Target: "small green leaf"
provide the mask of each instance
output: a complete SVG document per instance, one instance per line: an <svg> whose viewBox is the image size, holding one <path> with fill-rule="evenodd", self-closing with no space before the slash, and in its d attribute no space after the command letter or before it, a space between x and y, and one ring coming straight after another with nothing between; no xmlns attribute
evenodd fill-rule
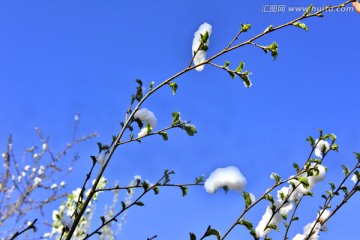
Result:
<svg viewBox="0 0 360 240"><path fill-rule="evenodd" d="M102 149L102 143L101 142L97 142L98 148L99 149L99 153L101 153Z"/></svg>
<svg viewBox="0 0 360 240"><path fill-rule="evenodd" d="M197 132L196 127L194 125L188 124L184 124L182 128L184 129L189 136L194 136Z"/></svg>
<svg viewBox="0 0 360 240"><path fill-rule="evenodd" d="M220 240L221 237L219 231L215 229L214 229L209 226L205 234L204 233L204 237L211 236L216 236L217 239Z"/></svg>
<svg viewBox="0 0 360 240"><path fill-rule="evenodd" d="M153 190L155 195L159 194L159 188L158 187L154 187Z"/></svg>
<svg viewBox="0 0 360 240"><path fill-rule="evenodd" d="M204 176L198 176L200 177L196 177L195 182L195 184L198 184L204 182Z"/></svg>
<svg viewBox="0 0 360 240"><path fill-rule="evenodd" d="M300 168L297 163L293 163L293 167L294 167L297 173L299 173L300 172Z"/></svg>
<svg viewBox="0 0 360 240"><path fill-rule="evenodd" d="M304 12L304 16L307 16L312 10L314 5L312 3L307 9L305 13Z"/></svg>
<svg viewBox="0 0 360 240"><path fill-rule="evenodd" d="M244 62L240 62L239 66L235 69L235 72L237 72L241 73L243 70L243 68L245 64Z"/></svg>
<svg viewBox="0 0 360 240"><path fill-rule="evenodd" d="M305 140L309 142L312 147L316 146L315 145L315 141L312 136L310 136Z"/></svg>
<svg viewBox="0 0 360 240"><path fill-rule="evenodd" d="M265 199L269 201L273 204L274 204L274 200L271 194L267 194L269 195L266 195Z"/></svg>
<svg viewBox="0 0 360 240"><path fill-rule="evenodd" d="M249 220L242 218L239 222L239 224L244 226L249 230L253 229L253 225L252 224Z"/></svg>
<svg viewBox="0 0 360 240"><path fill-rule="evenodd" d="M340 189L344 192L345 195L348 195L348 191L346 186L342 186Z"/></svg>
<svg viewBox="0 0 360 240"><path fill-rule="evenodd" d="M245 201L245 207L248 208L252 203L251 196L250 198L250 193L243 191L242 195Z"/></svg>
<svg viewBox="0 0 360 240"><path fill-rule="evenodd" d="M272 43L272 44L267 47L267 50L271 51L271 54L275 61L278 55L278 44L275 42Z"/></svg>
<svg viewBox="0 0 360 240"><path fill-rule="evenodd" d="M246 71L243 73L239 74L239 75L242 80L244 84L244 86L248 88L252 86L252 84L249 77L250 73L251 72Z"/></svg>
<svg viewBox="0 0 360 240"><path fill-rule="evenodd" d="M308 31L308 27L303 23L299 21L296 22L292 24L295 26L301 28L307 31Z"/></svg>
<svg viewBox="0 0 360 240"><path fill-rule="evenodd" d="M178 112L173 112L172 115L173 118L172 125L173 126L177 125L181 123L180 113Z"/></svg>
<svg viewBox="0 0 360 240"><path fill-rule="evenodd" d="M251 24L241 24L241 30L242 32L246 32L251 28Z"/></svg>
<svg viewBox="0 0 360 240"><path fill-rule="evenodd" d="M168 136L167 132L163 131L162 132L158 133L162 136L163 140L167 141L168 140Z"/></svg>
<svg viewBox="0 0 360 240"><path fill-rule="evenodd" d="M123 211L126 207L126 206L125 202L121 201L122 209Z"/></svg>
<svg viewBox="0 0 360 240"><path fill-rule="evenodd" d="M265 29L264 32L265 33L270 32L273 28L273 26L271 25Z"/></svg>
<svg viewBox="0 0 360 240"><path fill-rule="evenodd" d="M271 175L272 177L276 182L277 185L281 180L281 177L276 173L272 173Z"/></svg>
<svg viewBox="0 0 360 240"><path fill-rule="evenodd" d="M94 166L96 164L97 160L98 159L94 156L90 156L91 160L92 159Z"/></svg>
<svg viewBox="0 0 360 240"><path fill-rule="evenodd" d="M103 225L105 222L105 218L106 217L102 216L100 218L102 222Z"/></svg>
<svg viewBox="0 0 360 240"><path fill-rule="evenodd" d="M269 224L268 227L268 228L273 229L277 231L280 231L279 227L277 225L273 224Z"/></svg>
<svg viewBox="0 0 360 240"><path fill-rule="evenodd" d="M343 165L342 164L342 168L344 173L346 177L349 176L350 172L350 171L347 166Z"/></svg>
<svg viewBox="0 0 360 240"><path fill-rule="evenodd" d="M229 60L228 62L227 60L224 65L224 68L227 68L230 64Z"/></svg>
<svg viewBox="0 0 360 240"><path fill-rule="evenodd" d="M175 95L177 90L178 86L176 82L173 82L169 83L169 85L170 86L172 90L172 94Z"/></svg>
<svg viewBox="0 0 360 240"><path fill-rule="evenodd" d="M144 190L144 191L148 190L149 186L149 184L145 181L142 182L142 186Z"/></svg>
<svg viewBox="0 0 360 240"><path fill-rule="evenodd" d="M136 81L139 85L141 87L143 83L142 82L140 79L136 79Z"/></svg>
<svg viewBox="0 0 360 240"><path fill-rule="evenodd" d="M331 188L332 191L334 191L336 187L334 183L332 182L329 183L329 184Z"/></svg>
<svg viewBox="0 0 360 240"><path fill-rule="evenodd" d="M154 81L150 82L149 86L149 90L150 92L153 88L154 82L152 82Z"/></svg>
<svg viewBox="0 0 360 240"><path fill-rule="evenodd" d="M140 202L142 201L138 201L134 203L138 206L144 206L144 203Z"/></svg>
<svg viewBox="0 0 360 240"><path fill-rule="evenodd" d="M331 150L338 152L338 145L335 143L334 142L331 146Z"/></svg>
<svg viewBox="0 0 360 240"><path fill-rule="evenodd" d="M190 240L196 240L196 235L194 233L190 232L189 234L190 236Z"/></svg>
<svg viewBox="0 0 360 240"><path fill-rule="evenodd" d="M146 124L147 135L148 134L150 134L151 133L152 129L150 125L151 124Z"/></svg>
<svg viewBox="0 0 360 240"><path fill-rule="evenodd" d="M180 186L182 193L182 195L184 198L187 194L188 190L189 189L183 186Z"/></svg>
<svg viewBox="0 0 360 240"><path fill-rule="evenodd" d="M298 178L297 179L302 185L306 190L309 186L309 183L307 177L303 176Z"/></svg>

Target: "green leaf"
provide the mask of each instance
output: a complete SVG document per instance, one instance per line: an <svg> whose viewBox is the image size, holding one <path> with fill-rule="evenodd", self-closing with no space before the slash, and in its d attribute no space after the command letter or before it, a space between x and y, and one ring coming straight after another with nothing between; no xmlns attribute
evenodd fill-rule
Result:
<svg viewBox="0 0 360 240"><path fill-rule="evenodd" d="M349 176L350 172L350 171L347 166L343 165L342 164L342 168L344 173L346 177Z"/></svg>
<svg viewBox="0 0 360 240"><path fill-rule="evenodd" d="M249 220L242 218L239 222L239 224L245 226L248 230L252 230L253 229L253 225L252 224Z"/></svg>
<svg viewBox="0 0 360 240"><path fill-rule="evenodd" d="M276 182L277 185L281 180L281 177L276 173L272 173L271 175L272 177Z"/></svg>
<svg viewBox="0 0 360 240"><path fill-rule="evenodd" d="M217 239L220 240L221 237L219 231L215 229L214 229L209 226L205 234L204 233L204 237L211 236L216 236Z"/></svg>
<svg viewBox="0 0 360 240"><path fill-rule="evenodd" d="M196 235L194 233L190 232L189 234L190 236L190 240L196 240Z"/></svg>
<svg viewBox="0 0 360 240"><path fill-rule="evenodd" d="M200 177L196 177L195 182L195 184L198 184L204 182L204 176L198 176Z"/></svg>
<svg viewBox="0 0 360 240"><path fill-rule="evenodd" d="M271 54L275 61L278 55L278 44L275 42L272 43L272 44L267 47L267 50L271 51Z"/></svg>
<svg viewBox="0 0 360 240"><path fill-rule="evenodd" d="M314 5L312 3L307 9L305 13L304 12L304 16L307 16L312 10Z"/></svg>
<svg viewBox="0 0 360 240"><path fill-rule="evenodd" d="M142 186L144 190L144 191L148 190L149 186L149 184L145 181L142 182Z"/></svg>
<svg viewBox="0 0 360 240"><path fill-rule="evenodd" d="M329 184L331 188L332 191L334 191L336 187L334 183L332 182L329 183Z"/></svg>
<svg viewBox="0 0 360 240"><path fill-rule="evenodd" d="M142 201L138 201L134 203L138 206L144 206L144 203L140 202Z"/></svg>
<svg viewBox="0 0 360 240"><path fill-rule="evenodd" d="M346 186L342 186L340 189L344 192L345 195L348 195L348 191Z"/></svg>
<svg viewBox="0 0 360 240"><path fill-rule="evenodd" d="M105 218L106 217L102 216L100 218L102 222L103 225L105 222Z"/></svg>
<svg viewBox="0 0 360 240"><path fill-rule="evenodd" d="M241 73L243 70L243 68L245 64L244 62L240 62L239 66L235 69L235 72L237 72Z"/></svg>
<svg viewBox="0 0 360 240"><path fill-rule="evenodd" d="M99 149L99 153L101 153L102 149L102 143L101 142L97 142L98 148Z"/></svg>
<svg viewBox="0 0 360 240"><path fill-rule="evenodd" d="M172 125L173 126L177 125L181 123L180 113L178 112L173 112L172 115L173 118Z"/></svg>
<svg viewBox="0 0 360 240"><path fill-rule="evenodd" d="M147 135L148 134L150 134L151 133L152 129L150 125L151 124L146 124Z"/></svg>
<svg viewBox="0 0 360 240"><path fill-rule="evenodd" d="M90 156L90 158L92 159L94 166L96 164L97 160L95 156Z"/></svg>
<svg viewBox="0 0 360 240"><path fill-rule="evenodd" d="M296 22L292 24L295 26L301 28L307 31L308 31L308 27L303 23L299 21Z"/></svg>
<svg viewBox="0 0 360 240"><path fill-rule="evenodd" d="M158 187L154 187L153 190L155 195L159 194L159 188Z"/></svg>
<svg viewBox="0 0 360 240"><path fill-rule="evenodd" d="M334 142L331 146L331 150L338 152L338 145L335 143Z"/></svg>
<svg viewBox="0 0 360 240"><path fill-rule="evenodd" d="M315 145L315 141L312 136L310 136L305 140L309 142L312 147L316 146Z"/></svg>
<svg viewBox="0 0 360 240"><path fill-rule="evenodd" d="M142 129L143 128L143 124L141 120L137 118L133 120L138 124L139 129Z"/></svg>
<svg viewBox="0 0 360 240"><path fill-rule="evenodd" d="M186 196L188 192L188 188L184 187L185 186L180 186L182 192L182 196L185 197Z"/></svg>
<svg viewBox="0 0 360 240"><path fill-rule="evenodd" d="M249 77L250 73L251 72L246 71L243 73L239 74L239 75L242 80L244 84L244 86L248 88L252 86L252 84Z"/></svg>
<svg viewBox="0 0 360 240"><path fill-rule="evenodd" d="M163 131L162 132L158 133L162 136L163 140L167 141L168 140L168 136L167 132Z"/></svg>
<svg viewBox="0 0 360 240"><path fill-rule="evenodd" d="M172 89L172 94L175 95L177 90L178 86L176 82L172 82L170 83L169 84L169 85Z"/></svg>
<svg viewBox="0 0 360 240"><path fill-rule="evenodd" d="M123 210L127 207L126 206L125 202L121 201L122 206L122 210Z"/></svg>
<svg viewBox="0 0 360 240"><path fill-rule="evenodd" d="M265 29L264 33L269 32L273 29L273 26L271 25Z"/></svg>
<svg viewBox="0 0 360 240"><path fill-rule="evenodd" d="M149 90L150 92L153 88L154 82L152 82L154 81L150 82L149 86Z"/></svg>
<svg viewBox="0 0 360 240"><path fill-rule="evenodd" d="M204 45L208 40L209 36L209 32L207 31L206 30L205 34L200 34L200 50L205 50L206 52L207 48L205 49L201 48L201 46L206 47L208 47Z"/></svg>
<svg viewBox="0 0 360 240"><path fill-rule="evenodd" d="M269 195L266 195L265 199L269 201L273 204L274 204L274 200L271 194L267 194Z"/></svg>
<svg viewBox="0 0 360 240"><path fill-rule="evenodd" d="M224 68L227 68L230 64L229 60L228 62L227 60L224 65Z"/></svg>
<svg viewBox="0 0 360 240"><path fill-rule="evenodd" d="M194 125L188 124L184 124L182 128L184 129L189 136L194 136L197 132L196 127Z"/></svg>
<svg viewBox="0 0 360 240"><path fill-rule="evenodd" d="M241 24L241 30L242 32L246 32L251 28L251 24Z"/></svg>
<svg viewBox="0 0 360 240"><path fill-rule="evenodd" d="M139 85L141 88L143 84L141 80L140 79L136 79L136 81Z"/></svg>
<svg viewBox="0 0 360 240"><path fill-rule="evenodd" d="M306 190L309 186L309 183L307 177L303 176L298 178L297 179L302 185Z"/></svg>
<svg viewBox="0 0 360 240"><path fill-rule="evenodd" d="M250 198L250 193L248 192L243 191L242 195L245 201L245 207L248 208L252 203L251 196Z"/></svg>
<svg viewBox="0 0 360 240"><path fill-rule="evenodd" d="M274 224L270 224L269 223L268 228L273 229L279 232L280 230L278 226Z"/></svg>
<svg viewBox="0 0 360 240"><path fill-rule="evenodd" d="M301 172L300 171L300 169L297 163L293 163L293 167L294 167L297 173Z"/></svg>

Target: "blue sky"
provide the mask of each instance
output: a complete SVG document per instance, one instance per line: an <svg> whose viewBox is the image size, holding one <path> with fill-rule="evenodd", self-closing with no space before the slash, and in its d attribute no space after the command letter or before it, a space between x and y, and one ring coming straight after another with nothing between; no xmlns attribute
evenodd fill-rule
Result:
<svg viewBox="0 0 360 240"><path fill-rule="evenodd" d="M135 79L140 79L147 85L152 81L159 83L186 67L191 57L191 46L194 33L202 23L209 22L213 28L208 56L221 51L238 31L241 23L252 23L252 29L238 40L246 40L271 25L280 25L302 14L287 11L289 6L298 6L287 0L285 12L269 13L261 12L264 5L285 4L280 1L133 1L2 1L0 3L0 79L2 90L0 97L0 142L4 151L8 134L13 134L15 151L20 157L24 148L39 143L34 127L40 127L50 138L49 146L59 152L71 138L74 114L81 113L78 136L97 131L100 135L98 139L79 145L76 150L81 157L72 174L67 179L69 192L80 186L90 165L89 156L97 153L96 141L109 143L111 136L117 134L135 86ZM325 18L306 19L309 32L291 26L260 39L257 43L267 45L275 41L279 44L279 55L276 61L255 47L247 46L214 61L221 65L228 59L234 68L242 60L251 74L253 86L247 90L239 79L231 80L226 72L206 66L204 72L189 72L178 79L178 93L173 97L170 88L164 88L143 105L157 115L159 128L170 125L172 112L180 111L183 119L190 120L197 126L198 134L191 138L181 131L169 131L169 142L163 142L160 137L147 138L140 144L133 143L120 148L104 174L112 184L116 179L124 186L137 174L154 182L166 168L175 170L174 183L192 182L200 174L209 175L215 168L233 165L239 167L248 180L247 190L259 197L272 183L268 176L275 171L285 178L293 173L292 162L304 163L310 149L305 139L310 135L317 136L317 128L337 134L341 152L331 154L324 164L330 168L327 177L318 190L326 189L328 181L338 181L342 178L341 164L352 165L355 160L351 152L360 151L360 143L358 77L359 54L357 47L359 15L355 12L325 13ZM179 189L163 189L158 197L148 196L144 201L145 207L131 209L126 223L118 239L145 239L157 234L159 239L187 239L189 230L200 236L209 224L224 232L238 216L243 206L241 194L235 193L208 195L200 186L189 190L189 195L183 199ZM329 224L329 232L322 236L327 239L351 238L358 232L350 227L360 212L357 207L360 199L356 195ZM317 200L308 198L304 203L301 221L294 228L293 235L301 231L302 227L315 218L317 207L322 204L319 191ZM266 209L264 204L248 216L256 224ZM235 230L229 239L248 235L240 228ZM312 1L303 1L300 6L308 6ZM327 1L332 4L341 3L336 1Z"/></svg>

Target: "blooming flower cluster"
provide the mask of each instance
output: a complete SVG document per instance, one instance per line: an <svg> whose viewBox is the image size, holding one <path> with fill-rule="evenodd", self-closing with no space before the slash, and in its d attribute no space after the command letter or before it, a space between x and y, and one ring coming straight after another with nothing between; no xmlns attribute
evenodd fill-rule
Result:
<svg viewBox="0 0 360 240"><path fill-rule="evenodd" d="M205 182L204 186L206 191L209 193L215 193L217 189L221 188L222 187L226 187L227 189L236 190L241 192L245 187L247 182L246 183L246 178L245 178L237 167L231 166L230 166L223 168L219 168L212 172L209 177Z"/></svg>
<svg viewBox="0 0 360 240"><path fill-rule="evenodd" d="M201 42L201 35L205 36L206 32L208 35L207 41L203 43L203 46L207 47L209 44L209 38L212 32L212 27L210 24L206 23L200 25L199 29L195 32L192 47L192 53L194 57L194 54L197 50L197 52L193 60L195 65L197 65L205 61L206 55L206 50L200 49L199 51L199 49ZM197 71L201 71L204 69L204 65L202 65L196 68Z"/></svg>

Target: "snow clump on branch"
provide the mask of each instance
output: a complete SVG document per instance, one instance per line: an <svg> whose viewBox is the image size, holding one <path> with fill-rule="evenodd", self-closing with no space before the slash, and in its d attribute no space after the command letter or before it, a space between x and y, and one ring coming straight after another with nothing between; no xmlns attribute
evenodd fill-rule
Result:
<svg viewBox="0 0 360 240"><path fill-rule="evenodd" d="M209 43L209 38L212 32L212 26L206 22L201 25L200 26L198 30L194 33L194 37L192 47L192 52L194 65L197 65L205 61L206 53ZM197 71L202 71L204 68L204 64L196 68ZM208 37L204 38L207 40L201 45L202 41L202 38L206 36ZM197 51L196 55L194 57L194 53Z"/></svg>
<svg viewBox="0 0 360 240"><path fill-rule="evenodd" d="M222 187L226 187L227 189L236 190L240 192L245 188L246 184L246 179L242 174L238 168L233 166L229 166L224 168L219 168L212 172L209 177L205 182L204 186L207 192L210 193L215 193L218 188Z"/></svg>
<svg viewBox="0 0 360 240"><path fill-rule="evenodd" d="M138 119L144 123L145 121L145 123L150 125L151 129L153 129L156 127L157 123L157 119L154 114L154 113L145 108L144 108L137 110L135 114L134 115L134 119ZM138 133L138 137L143 137L148 134L147 129L145 126L144 128L140 129L142 130Z"/></svg>

